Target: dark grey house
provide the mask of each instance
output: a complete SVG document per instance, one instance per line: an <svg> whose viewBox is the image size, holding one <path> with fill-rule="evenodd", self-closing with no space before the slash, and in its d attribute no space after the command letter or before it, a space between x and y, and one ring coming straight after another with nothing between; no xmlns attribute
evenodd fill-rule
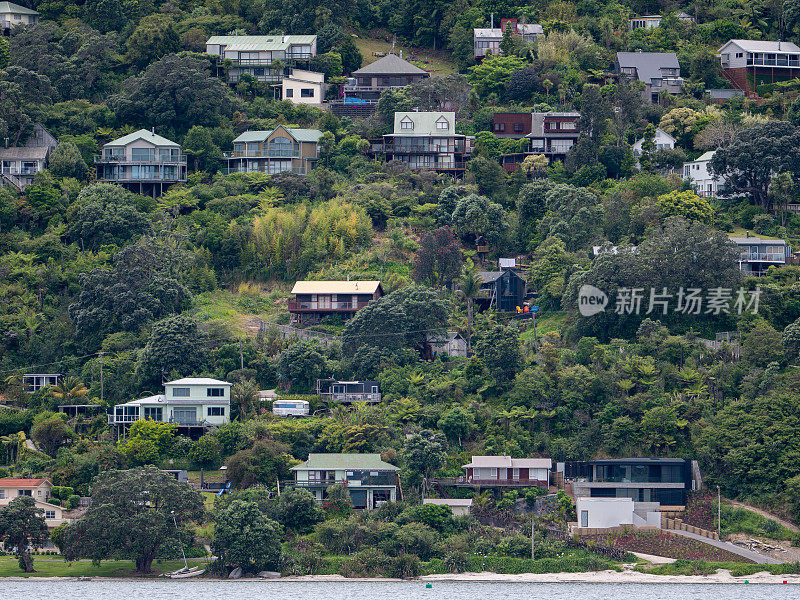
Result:
<svg viewBox="0 0 800 600"><path fill-rule="evenodd" d="M388 89L404 87L431 76L428 72L394 54L388 54L380 59L353 72L349 81L343 88L345 98L349 98L371 103L377 102L382 92Z"/></svg>
<svg viewBox="0 0 800 600"><path fill-rule="evenodd" d="M643 95L645 100L655 103L659 101L659 93L665 91L671 94L680 94L683 82L680 73L680 67L676 53L642 52L617 52L616 57L616 70L620 79L638 80L645 84Z"/></svg>
<svg viewBox="0 0 800 600"><path fill-rule="evenodd" d="M379 391L379 385L377 381L340 381L333 379L318 379L316 388L317 392L324 400L349 404L355 402L377 403L381 401L381 395Z"/></svg>
<svg viewBox="0 0 800 600"><path fill-rule="evenodd" d="M527 282L509 268L499 271L480 271L478 274L482 282L481 290L475 299L480 311L491 308L505 312L515 312L517 308L523 306L527 290Z"/></svg>

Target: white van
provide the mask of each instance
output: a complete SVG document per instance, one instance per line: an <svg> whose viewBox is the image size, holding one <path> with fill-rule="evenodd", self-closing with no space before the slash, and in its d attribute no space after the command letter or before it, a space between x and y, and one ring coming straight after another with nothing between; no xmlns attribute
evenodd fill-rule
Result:
<svg viewBox="0 0 800 600"><path fill-rule="evenodd" d="M274 401L273 406L273 414L281 416L293 416L297 417L308 416L310 412L310 405L308 401L302 400L283 400L279 399Z"/></svg>

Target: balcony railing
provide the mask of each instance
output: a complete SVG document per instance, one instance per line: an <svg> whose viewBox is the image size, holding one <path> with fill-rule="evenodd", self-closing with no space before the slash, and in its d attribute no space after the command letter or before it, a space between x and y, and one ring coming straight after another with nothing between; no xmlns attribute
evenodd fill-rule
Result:
<svg viewBox="0 0 800 600"><path fill-rule="evenodd" d="M255 168L248 168L244 165L239 167L230 167L222 170L224 174L229 175L239 173L244 173L257 172L271 174L290 172L303 175L307 174L308 170L305 166L301 167L293 167L286 169Z"/></svg>
<svg viewBox="0 0 800 600"><path fill-rule="evenodd" d="M381 393L321 393L320 395L325 399L332 401L349 403L347 402L358 402L379 403L381 400Z"/></svg>
<svg viewBox="0 0 800 600"><path fill-rule="evenodd" d="M177 155L157 155L152 159L145 159L137 160L121 155L94 155L94 163L130 164L186 164L187 158L185 154L181 153Z"/></svg>
<svg viewBox="0 0 800 600"><path fill-rule="evenodd" d="M381 151L385 152L402 153L419 153L423 152L440 153L464 153L464 144L444 144L424 143L408 145L404 144L383 143Z"/></svg>
<svg viewBox="0 0 800 600"><path fill-rule="evenodd" d="M742 252L740 255L740 261L757 262L777 262L781 263L785 262L786 258L784 253L749 252Z"/></svg>
<svg viewBox="0 0 800 600"><path fill-rule="evenodd" d="M2 175L35 175L39 170L35 168L24 168L20 169L16 168L2 168Z"/></svg>
<svg viewBox="0 0 800 600"><path fill-rule="evenodd" d="M182 182L187 180L186 174L177 174L168 176L158 173L152 174L154 175L143 177L135 177L127 175L121 175L99 176L97 181L112 181L135 182L133 183L141 182L141 183L157 181L170 182Z"/></svg>
<svg viewBox="0 0 800 600"><path fill-rule="evenodd" d="M325 486L325 487L337 484L343 484L347 483L343 480L329 479L309 479L307 480L291 480L287 482L295 486L300 487L314 487Z"/></svg>
<svg viewBox="0 0 800 600"><path fill-rule="evenodd" d="M456 485L465 486L479 486L490 487L494 486L513 487L547 487L549 482L533 479L524 480L520 479L464 479L460 478Z"/></svg>
<svg viewBox="0 0 800 600"><path fill-rule="evenodd" d="M299 151L289 150L273 150L251 150L227 152L223 152L223 157L227 159L236 158L300 158Z"/></svg>
<svg viewBox="0 0 800 600"><path fill-rule="evenodd" d="M767 66L790 67L800 67L800 59L789 59L786 57L778 57L774 59L754 58L750 57L747 61L747 66Z"/></svg>
<svg viewBox="0 0 800 600"><path fill-rule="evenodd" d="M287 60L308 60L314 56L311 52L291 52L282 57L274 58L259 57L257 58L235 58L227 59L237 66L268 66L278 62L283 62Z"/></svg>
<svg viewBox="0 0 800 600"><path fill-rule="evenodd" d="M367 306L368 302L334 301L323 305L318 302L304 301L288 301L288 311L305 311L322 312L351 311L358 310Z"/></svg>

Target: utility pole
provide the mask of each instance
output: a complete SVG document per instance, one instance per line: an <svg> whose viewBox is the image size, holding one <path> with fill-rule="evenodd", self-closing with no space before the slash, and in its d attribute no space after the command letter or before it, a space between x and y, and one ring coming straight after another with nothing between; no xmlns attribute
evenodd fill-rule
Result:
<svg viewBox="0 0 800 600"><path fill-rule="evenodd" d="M101 403L105 402L104 401L104 388L103 365L103 358L104 352L100 351L102 352L99 352L100 362L100 368L101 390Z"/></svg>
<svg viewBox="0 0 800 600"><path fill-rule="evenodd" d="M535 560L535 512L532 517L531 536L531 556L532 560Z"/></svg>
<svg viewBox="0 0 800 600"><path fill-rule="evenodd" d="M719 485L717 486L718 492L718 537L721 541L721 494L720 487Z"/></svg>
<svg viewBox="0 0 800 600"><path fill-rule="evenodd" d="M239 341L240 359L240 368L243 372L244 369L243 358L243 354L242 341L240 337Z"/></svg>

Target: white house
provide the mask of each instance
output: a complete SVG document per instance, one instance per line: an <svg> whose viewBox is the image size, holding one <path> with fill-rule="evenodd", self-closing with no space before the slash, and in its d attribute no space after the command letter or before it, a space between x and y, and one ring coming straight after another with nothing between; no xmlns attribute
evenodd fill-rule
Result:
<svg viewBox="0 0 800 600"><path fill-rule="evenodd" d="M577 527L581 529L605 529L626 526L641 528L661 528L661 516L659 503L647 502L636 502L631 498L616 498L578 497L576 501L576 510L578 519Z"/></svg>
<svg viewBox="0 0 800 600"><path fill-rule="evenodd" d="M723 69L735 69L751 67L769 67L800 68L800 47L791 42L732 39L719 48L718 53Z"/></svg>
<svg viewBox="0 0 800 600"><path fill-rule="evenodd" d="M471 463L461 466L466 472L465 482L470 485L488 487L517 487L548 486L553 462L548 458L512 458L508 456L472 456Z"/></svg>
<svg viewBox="0 0 800 600"><path fill-rule="evenodd" d="M724 176L717 176L711 173L709 168L709 164L716 151L707 151L694 161L685 163L683 169L683 178L691 183L699 197L716 197L719 188L726 182Z"/></svg>
<svg viewBox="0 0 800 600"><path fill-rule="evenodd" d="M423 499L423 504L428 504L446 506L450 506L453 516L466 516L470 514L473 501L472 499L460 499L456 498L438 499L427 499Z"/></svg>
<svg viewBox="0 0 800 600"><path fill-rule="evenodd" d="M118 427L118 431L129 427L135 421L146 419L167 423L175 423L181 428L198 428L202 429L227 424L230 420L230 383L210 378L184 378L166 383L164 393L139 399L115 406L112 414L107 415L109 424Z"/></svg>
<svg viewBox="0 0 800 600"><path fill-rule="evenodd" d="M676 139L661 129L657 127L655 132L654 141L655 146L654 150L656 151L664 149L673 149L676 143ZM632 146L633 153L636 157L641 156L643 144L645 140L642 138L635 142Z"/></svg>
<svg viewBox="0 0 800 600"><path fill-rule="evenodd" d="M0 3L0 21L4 30L10 29L18 25L26 26L38 23L40 13L36 11L19 5L14 3L4 1Z"/></svg>
<svg viewBox="0 0 800 600"><path fill-rule="evenodd" d="M662 19L662 15L645 15L631 18L629 21L629 30L632 31L636 29L651 29L659 27Z"/></svg>
<svg viewBox="0 0 800 600"><path fill-rule="evenodd" d="M55 528L68 520L63 517L63 508L49 502L51 495L52 484L49 480L41 478L1 478L0 483L0 507L8 506L16 497L27 496L34 498L36 508L41 509L48 528Z"/></svg>
<svg viewBox="0 0 800 600"><path fill-rule="evenodd" d="M23 390L29 393L33 393L38 391L45 387L58 385L58 380L62 378L62 375L57 373L49 374L25 373L22 378Z"/></svg>
<svg viewBox="0 0 800 600"><path fill-rule="evenodd" d="M282 98L296 104L322 105L327 87L324 81L324 74L300 69L293 69L290 75L281 81L282 92Z"/></svg>
<svg viewBox="0 0 800 600"><path fill-rule="evenodd" d="M211 36L206 43L206 52L211 55L219 56L221 60L219 66L221 72L226 71L229 83L237 83L243 75L248 75L261 82L278 84L288 73L288 68L294 65L298 60L306 61L316 55L317 35L283 35L235 36ZM230 68L225 66L225 61L229 61Z"/></svg>

